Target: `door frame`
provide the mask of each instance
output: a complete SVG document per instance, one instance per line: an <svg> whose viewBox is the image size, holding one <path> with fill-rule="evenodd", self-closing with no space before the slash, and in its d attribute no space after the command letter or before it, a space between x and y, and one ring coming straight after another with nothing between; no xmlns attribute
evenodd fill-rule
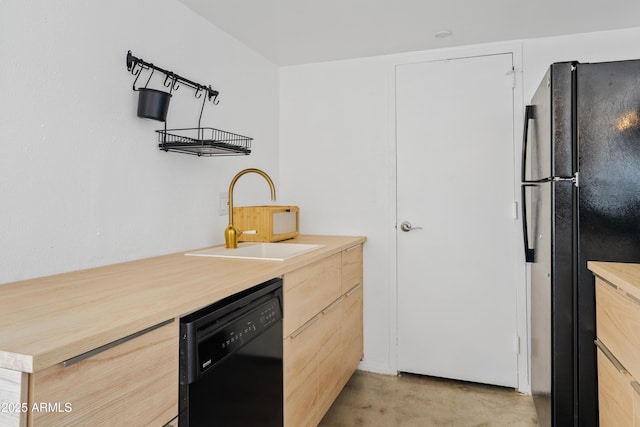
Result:
<svg viewBox="0 0 640 427"><path fill-rule="evenodd" d="M388 78L389 146L389 217L392 221L388 236L391 257L389 272L389 358L390 367L393 372L397 372L398 364L398 294L397 223L397 176L396 105L396 67L400 65L458 59L499 54L513 54L515 87L513 92L514 96L513 138L514 186L513 200L517 203L517 221L521 221L519 201L520 178L521 131L523 124L523 113L524 109L522 75L522 47L520 43L509 42L457 48L452 48L395 56L391 59L388 70ZM516 284L516 307L517 329L520 347L517 357L517 374L518 384L517 389L521 392L530 394L530 326L529 322L530 310L529 266L525 262L522 246L522 235L512 248L518 255L518 259L522 266L522 273L513 279Z"/></svg>

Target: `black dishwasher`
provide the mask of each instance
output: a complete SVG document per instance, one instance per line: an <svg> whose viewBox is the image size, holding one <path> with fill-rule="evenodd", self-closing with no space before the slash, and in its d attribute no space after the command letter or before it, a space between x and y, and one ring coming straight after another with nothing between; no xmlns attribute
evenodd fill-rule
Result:
<svg viewBox="0 0 640 427"><path fill-rule="evenodd" d="M179 426L202 427L208 426L241 427L257 426L266 427L283 427L282 318L282 279L276 278L215 303L182 318L180 326L179 407L180 411Z"/></svg>

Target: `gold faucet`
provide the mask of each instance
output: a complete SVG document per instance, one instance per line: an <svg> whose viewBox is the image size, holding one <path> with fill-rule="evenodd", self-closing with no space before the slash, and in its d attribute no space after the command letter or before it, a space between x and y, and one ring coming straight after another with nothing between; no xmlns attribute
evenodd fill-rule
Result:
<svg viewBox="0 0 640 427"><path fill-rule="evenodd" d="M230 184L228 194L229 220L228 226L225 230L225 236L226 248L237 248L238 242L238 238L243 232L236 229L233 223L233 192L235 184L240 177L248 173L256 173L264 177L267 181L270 187L271 193L271 199L272 201L276 199L276 195L275 186L271 178L262 170L254 168L249 168L241 171L233 178Z"/></svg>

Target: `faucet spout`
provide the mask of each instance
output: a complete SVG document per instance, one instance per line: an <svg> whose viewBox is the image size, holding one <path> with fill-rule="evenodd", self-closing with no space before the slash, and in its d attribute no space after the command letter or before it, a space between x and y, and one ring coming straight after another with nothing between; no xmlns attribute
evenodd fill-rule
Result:
<svg viewBox="0 0 640 427"><path fill-rule="evenodd" d="M253 168L249 168L241 171L235 175L230 184L228 194L229 219L229 223L225 231L225 238L226 248L237 248L238 238L242 233L242 231L238 231L235 227L233 221L233 193L236 182L242 176L248 173L255 173L263 176L270 186L271 194L271 200L276 200L276 192L274 183L267 173L259 169Z"/></svg>

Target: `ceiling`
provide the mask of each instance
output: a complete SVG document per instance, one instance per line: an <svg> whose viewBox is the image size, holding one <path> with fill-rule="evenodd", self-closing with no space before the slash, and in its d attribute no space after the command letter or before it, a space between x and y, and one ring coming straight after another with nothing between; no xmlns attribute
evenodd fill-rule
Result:
<svg viewBox="0 0 640 427"><path fill-rule="evenodd" d="M634 0L346 0L179 0L188 7L277 65L290 65L424 50L472 44L635 27L640 26L640 1ZM450 37L436 38L434 33L445 30L453 32Z"/></svg>

